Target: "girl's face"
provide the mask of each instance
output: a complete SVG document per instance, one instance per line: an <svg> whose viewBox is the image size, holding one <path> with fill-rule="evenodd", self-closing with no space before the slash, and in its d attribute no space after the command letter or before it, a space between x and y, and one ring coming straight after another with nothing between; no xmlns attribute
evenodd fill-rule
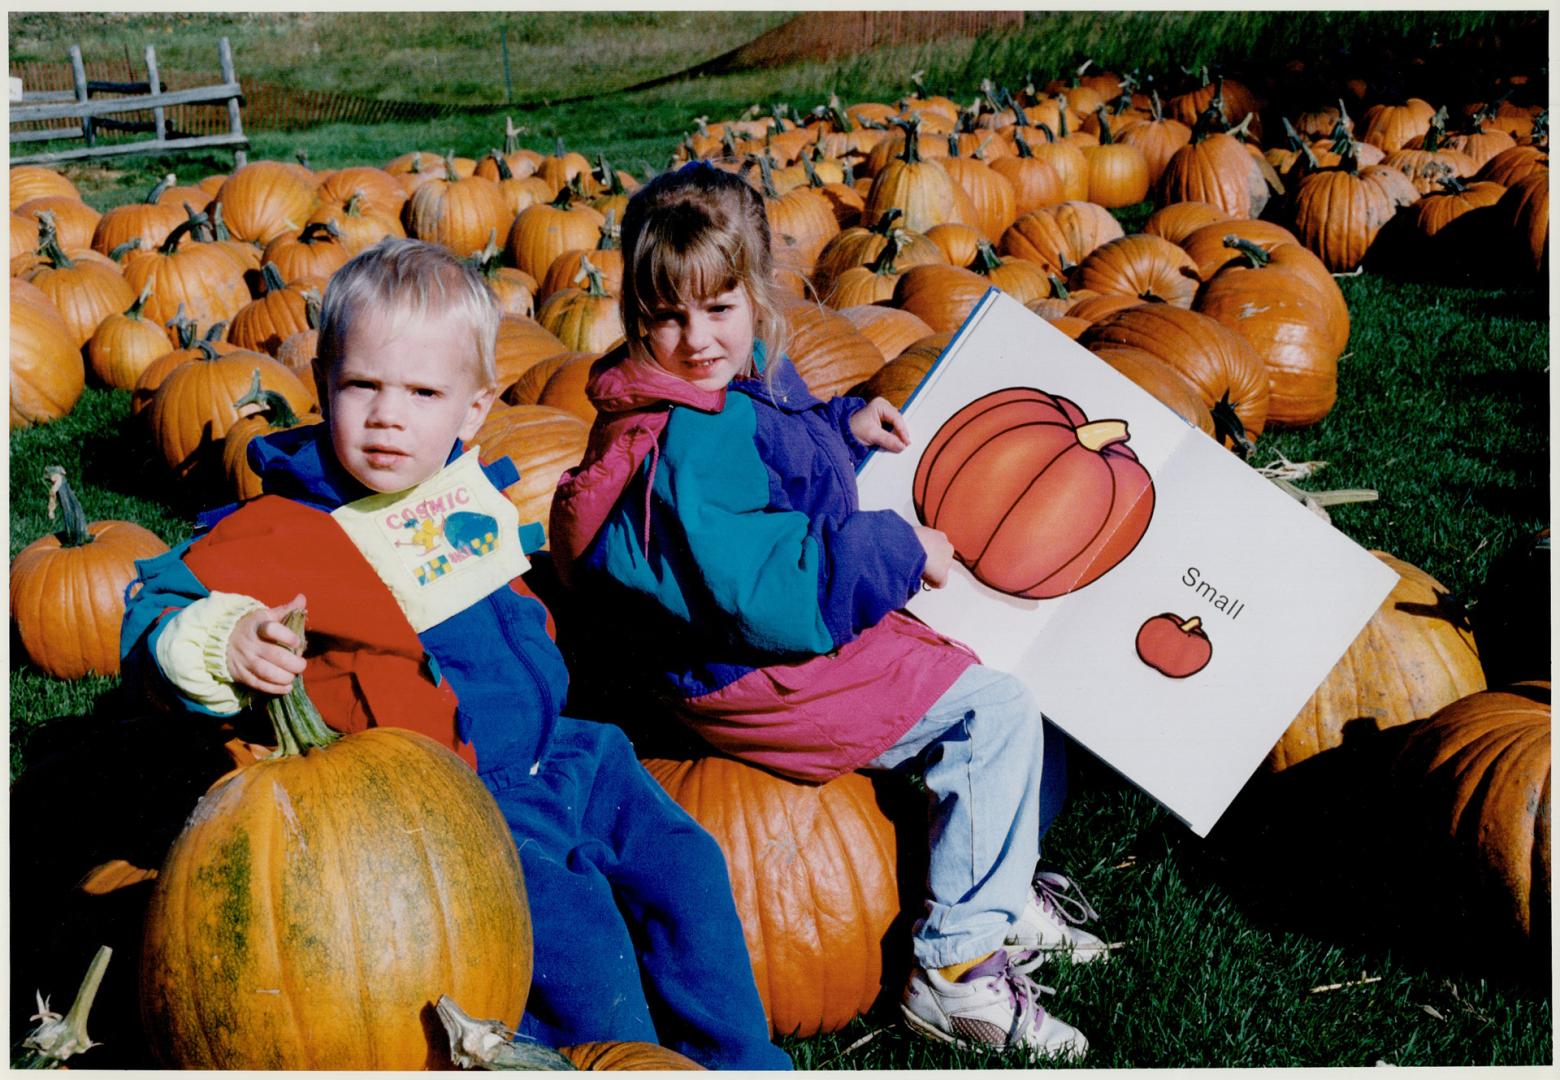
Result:
<svg viewBox="0 0 1560 1080"><path fill-rule="evenodd" d="M648 342L654 360L666 370L703 390L721 390L734 378L749 370L754 345L754 313L747 291L740 285L716 295L692 302L685 307L668 307L652 312L648 327Z"/></svg>

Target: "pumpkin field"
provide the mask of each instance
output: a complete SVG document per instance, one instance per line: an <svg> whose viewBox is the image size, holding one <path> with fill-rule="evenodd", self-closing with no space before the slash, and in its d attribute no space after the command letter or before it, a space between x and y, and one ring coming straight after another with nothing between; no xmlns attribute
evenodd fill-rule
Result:
<svg viewBox="0 0 1560 1080"><path fill-rule="evenodd" d="M106 1068L468 1067L504 1055L486 1022L516 1023L532 972L482 959L530 954L514 848L484 788L452 759L436 768L391 728L378 754L414 780L392 806L379 781L359 782L365 820L446 814L459 838L401 853L394 827L337 840L342 869L249 924L231 923L254 882L301 875L276 846L211 868L230 837L202 794L221 792L227 815L276 816L268 784L318 785L314 761L351 754L298 694L232 721L180 712L119 672L119 627L133 564L189 539L197 513L260 494L244 450L256 436L321 420L313 369L321 295L337 267L387 235L433 240L480 267L503 309L496 356L502 397L474 442L522 473L506 493L524 523L545 522L558 476L582 458L595 409L584 394L589 367L621 338L619 224L632 191L662 170L699 158L743 175L764 196L792 360L814 395L907 398L988 287L1005 290L1397 571L1396 587L1205 840L1081 748L1069 747L1066 806L1043 840L1043 863L1073 876L1098 911L1109 962L1044 967L1041 1003L1089 1035L1082 1063L926 1041L898 1015L926 863L926 814L911 783L860 773L810 786L710 753L643 688L617 678L611 621L576 609L539 552L525 584L549 605L572 681L566 714L623 727L654 779L712 832L724 855L774 1040L805 1069L1553 1065L1550 815L1548 12L1031 12L973 36L912 34L839 55L826 13L753 12L9 14L11 64L62 61L71 45L129 68L151 43L167 69L214 70L218 37L228 37L243 82L428 106L428 120L248 127L248 164L215 150L10 167L11 1035L13 1064ZM335 1015L329 1001L378 994L361 971L291 1000L291 1026L239 990L254 953L317 932L360 899L393 888L413 917L447 925L442 954L406 947L392 1005ZM532 1067L663 1069L696 1067L660 1047L625 1043L572 1046ZM444 860L421 893L362 858ZM101 945L113 948L83 1027L69 1006ZM738 65L714 62L768 32L797 54ZM359 935L398 955L408 943L370 924ZM79 144L12 142L11 157ZM222 932L202 937L201 904Z"/></svg>

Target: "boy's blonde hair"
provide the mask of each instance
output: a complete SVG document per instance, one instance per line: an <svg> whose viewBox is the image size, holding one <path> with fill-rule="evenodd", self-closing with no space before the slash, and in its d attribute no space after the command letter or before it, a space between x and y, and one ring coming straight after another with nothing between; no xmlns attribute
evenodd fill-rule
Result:
<svg viewBox="0 0 1560 1080"><path fill-rule="evenodd" d="M631 197L623 218L621 241L625 267L620 302L622 322L628 346L642 356L649 356L648 326L655 311L668 307L683 307L739 286L746 290L754 313L754 339L764 344L767 376L784 348L784 319L778 306L770 250L770 231L762 197L745 179L697 160L653 179Z"/></svg>
<svg viewBox="0 0 1560 1080"><path fill-rule="evenodd" d="M454 314L471 329L480 389L496 385L496 340L501 312L494 294L476 269L440 245L410 239L387 238L354 256L331 277L322 300L315 376L323 391L330 372L341 358L354 323L368 312L390 320L389 332L409 321L435 315Z"/></svg>

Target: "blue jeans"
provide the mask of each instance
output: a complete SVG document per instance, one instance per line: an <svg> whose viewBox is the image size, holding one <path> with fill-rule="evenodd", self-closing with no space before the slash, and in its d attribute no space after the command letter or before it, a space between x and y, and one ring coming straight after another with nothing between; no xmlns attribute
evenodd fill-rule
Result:
<svg viewBox="0 0 1560 1080"><path fill-rule="evenodd" d="M864 768L920 773L930 793L928 893L927 912L912 928L915 959L922 967L941 967L976 959L999 947L1028 900L1037 861L1041 831L1059 807L1065 772L1060 737L1046 739L1041 711L1028 689L1012 675L978 665L970 667L899 741ZM1056 796L1042 799L1042 771Z"/></svg>

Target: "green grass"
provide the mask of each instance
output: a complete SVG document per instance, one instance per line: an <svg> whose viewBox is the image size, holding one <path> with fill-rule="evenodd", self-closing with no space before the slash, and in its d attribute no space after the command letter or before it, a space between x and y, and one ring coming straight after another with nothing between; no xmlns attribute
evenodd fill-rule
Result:
<svg viewBox="0 0 1560 1080"><path fill-rule="evenodd" d="M1078 754L1070 806L1047 838L1047 857L1080 878L1102 915L1106 935L1127 945L1107 966L1046 972L1055 1011L1091 1036L1090 1067L1553 1064L1550 977L1498 971L1463 948L1483 927L1434 919L1436 890L1407 889L1390 811L1365 797L1383 788L1379 770L1255 780L1210 839L1198 840L1150 799ZM1333 508L1333 523L1359 543L1389 551L1431 572L1479 619L1497 563L1549 522L1548 283L1505 279L1483 265L1458 278L1415 280L1381 271L1340 279L1353 321L1336 408L1312 429L1263 435L1255 459L1328 462L1304 488L1375 488L1379 502ZM1206 13L1167 15L1066 12L1033 17L1022 36L887 50L843 61L731 74L513 113L531 147L551 151L555 137L637 172L662 165L695 116L731 117L755 101L811 106L836 91L848 101L896 96L911 70L926 70L928 87L967 100L987 71L1002 82L1059 73L1080 54L1180 81L1177 65L1240 60L1259 72L1270 58L1297 55L1331 79L1354 64L1377 64L1381 82L1408 87L1425 68L1448 80L1432 100L1450 101L1527 62L1534 13ZM173 543L185 537L200 498L168 477L122 393L92 388L64 420L10 436L11 554L44 531L42 467L67 467L90 516L134 519ZM63 684L31 669L12 642L11 774L14 782L80 741L133 715L107 678ZM301 147L316 167L382 162L410 148L480 154L502 132L503 110L367 128L333 125L285 135L255 132L252 158L285 158ZM903 1032L892 993L870 1014L835 1034L784 1042L801 1067L924 1069L1027 1066L1020 1057L935 1046ZM12 57L72 40L141 41L145 26L173 25L158 50L170 67L179 47L206 48L215 25L234 35L239 56L259 55L270 24L247 16L99 15L11 15ZM368 96L436 96L453 83L426 64L346 56L349 43L320 40L336 15L281 17L310 30L326 58L302 63L276 46L268 80L327 79ZM127 159L69 170L100 209L139 195L170 168L184 180L231 168L230 155ZM579 14L537 20L537 38L591 28L598 57L615 55L612 40L689 32L672 24ZM496 25L473 37L465 16L449 15L401 33L408 46L440 50L446 72L458 54L496 50ZM1503 58L1455 73L1464 30L1504 38ZM64 999L80 972L64 969L44 990ZM358 25L363 41L387 50L380 27ZM1359 980L1375 980L1312 995L1310 988ZM510 13L512 64L521 18ZM44 830L48 821L26 820L12 830ZM1122 214L1130 229L1141 223L1142 210Z"/></svg>

